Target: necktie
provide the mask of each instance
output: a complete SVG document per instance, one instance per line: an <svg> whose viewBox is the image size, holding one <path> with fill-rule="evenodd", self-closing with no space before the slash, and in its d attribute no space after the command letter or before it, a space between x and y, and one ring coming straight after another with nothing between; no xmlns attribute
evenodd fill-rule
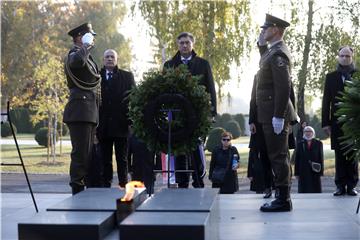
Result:
<svg viewBox="0 0 360 240"><path fill-rule="evenodd" d="M107 80L113 79L112 78L112 74L114 73L110 72L109 72L107 73L108 77L107 75Z"/></svg>
<svg viewBox="0 0 360 240"><path fill-rule="evenodd" d="M184 59L182 60L185 65L187 65L189 61L188 59Z"/></svg>

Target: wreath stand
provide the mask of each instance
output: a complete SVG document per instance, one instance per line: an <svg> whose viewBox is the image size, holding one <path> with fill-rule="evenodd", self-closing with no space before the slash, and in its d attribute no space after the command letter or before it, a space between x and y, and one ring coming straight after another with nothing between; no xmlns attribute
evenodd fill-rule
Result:
<svg viewBox="0 0 360 240"><path fill-rule="evenodd" d="M159 111L166 112L167 112L168 122L168 150L167 155L168 153L167 164L167 170L154 170L155 173L167 173L167 187L170 188L171 188L170 179L170 174L174 174L177 172L182 172L189 173L194 171L192 170L176 170L174 165L174 170L170 170L171 154L171 149L172 151L171 144L171 133L172 113L174 112L178 112L181 110L179 109L163 109Z"/></svg>
<svg viewBox="0 0 360 240"><path fill-rule="evenodd" d="M32 199L36 212L38 212L38 208L36 202L31 186L22 157L18 143L16 137L15 131L14 131L10 115L10 104L8 100L7 102L7 112L5 113L1 113L1 116L7 116L7 120L9 123L14 141L17 149L18 155L20 159L20 163L2 163L1 161L1 166L20 166L24 169L23 170L27 183ZM3 121L1 121L1 124L3 124Z"/></svg>

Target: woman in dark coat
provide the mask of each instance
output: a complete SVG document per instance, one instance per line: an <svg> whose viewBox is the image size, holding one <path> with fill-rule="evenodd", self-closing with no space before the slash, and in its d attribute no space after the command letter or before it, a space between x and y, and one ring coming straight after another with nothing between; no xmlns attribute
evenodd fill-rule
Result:
<svg viewBox="0 0 360 240"><path fill-rule="evenodd" d="M307 125L304 129L304 133L302 141L298 142L296 150L295 165L295 175L298 180L298 193L322 193L321 181L321 177L323 174L324 165L323 152L323 145L321 141L314 138L315 136L315 132L313 128ZM320 170L319 168L317 173L312 166L311 162L319 164Z"/></svg>
<svg viewBox="0 0 360 240"><path fill-rule="evenodd" d="M221 142L222 145L214 149L212 153L209 172L209 178L212 182L212 188L220 188L220 193L225 194L231 194L238 191L239 185L238 181L237 170L239 167L239 162L240 158L236 147L232 146L231 145L232 134L228 132L223 132ZM225 174L222 182L218 182L213 179L213 173L221 169L225 169Z"/></svg>

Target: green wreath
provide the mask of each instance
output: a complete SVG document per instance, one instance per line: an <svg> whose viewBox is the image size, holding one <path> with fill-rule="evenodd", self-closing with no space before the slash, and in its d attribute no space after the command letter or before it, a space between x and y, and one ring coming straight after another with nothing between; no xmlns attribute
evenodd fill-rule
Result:
<svg viewBox="0 0 360 240"><path fill-rule="evenodd" d="M135 88L131 92L129 98L129 116L132 121L132 127L134 134L145 142L150 150L157 151L161 151L167 153L168 149L167 135L168 131L168 114L167 109L177 109L172 112L171 130L172 134L171 143L171 151L175 154L188 153L196 149L199 137L203 137L207 135L211 125L210 118L210 97L203 86L199 84L200 77L196 76L192 76L185 65L181 65L177 68L173 68L165 69L164 72L152 71L144 74L144 80Z"/></svg>
<svg viewBox="0 0 360 240"><path fill-rule="evenodd" d="M342 147L346 153L351 153L352 158L359 162L360 158L360 101L360 71L356 71L352 76L352 81L346 81L344 90L341 94L339 105L339 107L335 113L338 118L340 123L342 123L341 129L342 129L345 135L340 138Z"/></svg>

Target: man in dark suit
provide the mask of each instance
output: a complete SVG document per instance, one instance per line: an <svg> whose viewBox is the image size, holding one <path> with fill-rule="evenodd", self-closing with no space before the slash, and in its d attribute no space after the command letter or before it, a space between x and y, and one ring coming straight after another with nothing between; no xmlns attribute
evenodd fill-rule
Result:
<svg viewBox="0 0 360 240"><path fill-rule="evenodd" d="M69 99L64 111L63 120L67 125L70 131L70 135L72 146L70 170L70 184L73 194L83 191L85 186L88 186L89 173L94 135L94 130L98 120L98 107L100 94L99 89L101 78L96 64L90 55L90 51L94 45L94 37L95 33L92 29L91 24L85 23L71 30L67 33L73 38L74 45L66 57L64 64L68 87L70 91Z"/></svg>
<svg viewBox="0 0 360 240"><path fill-rule="evenodd" d="M336 98L342 95L340 94L344 89L344 84L345 80L351 80L352 73L356 72L353 61L353 50L349 46L340 47L338 54L338 61L337 70L326 75L322 106L322 126L324 130L331 138L331 149L335 150L335 183L338 189L334 192L334 196L340 196L346 194L353 196L357 195L356 187L358 180L358 163L357 159L349 160L350 154L346 155L344 149L341 149L340 140L339 138L344 135L337 118L335 115L337 105L340 100Z"/></svg>
<svg viewBox="0 0 360 240"><path fill-rule="evenodd" d="M110 187L112 182L113 174L112 156L113 154L113 145L115 148L115 153L117 165L118 182L121 187L124 187L127 182L127 175L128 171L127 166L127 139L131 123L128 117L128 101L127 97L130 91L135 85L134 77L132 73L127 71L122 70L117 67L117 53L114 49L109 49L104 52L104 66L101 70L102 83L101 85L102 103L99 110L100 121L97 130L97 135L102 153L103 169L102 179L105 187Z"/></svg>
<svg viewBox="0 0 360 240"><path fill-rule="evenodd" d="M164 64L164 68L176 68L181 64L185 64L190 72L194 76L201 76L200 83L201 85L205 86L206 91L210 94L211 102L211 112L213 117L217 115L216 94L215 87L212 73L210 65L208 61L198 56L193 49L194 44L195 40L192 34L187 32L183 32L178 35L177 39L178 51L175 56ZM193 152L191 159L192 165L194 172L192 176L193 180L193 186L199 188L204 187L203 178L203 171L205 167L202 164L200 154L198 150ZM189 173L176 173L176 181L180 188L187 188L189 183ZM175 167L177 169L183 170L187 168L187 156L176 156Z"/></svg>
<svg viewBox="0 0 360 240"><path fill-rule="evenodd" d="M268 157L270 160L272 169L274 173L274 181L275 187L279 193L274 201L264 204L260 209L261 211L268 212L292 211L292 203L290 197L291 175L289 158L288 153L288 139L290 128L290 123L297 120L297 118L291 98L292 84L290 75L291 61L291 56L287 47L283 41L283 35L285 30L290 24L283 20L267 14L266 19L259 37L258 44L261 56L260 63L260 68L258 72L258 80L255 93L257 113L257 121L262 127L264 135ZM266 44L269 43L269 48Z"/></svg>

